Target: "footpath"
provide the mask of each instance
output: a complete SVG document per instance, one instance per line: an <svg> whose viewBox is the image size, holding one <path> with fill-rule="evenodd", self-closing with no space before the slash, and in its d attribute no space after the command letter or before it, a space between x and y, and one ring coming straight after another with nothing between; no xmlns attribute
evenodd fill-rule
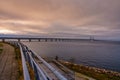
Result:
<svg viewBox="0 0 120 80"><path fill-rule="evenodd" d="M3 42L3 50L1 54L0 55L0 80L17 80L18 75L17 68L18 70L17 66L17 62L15 58L15 56L14 47L10 46L11 45L5 44Z"/></svg>

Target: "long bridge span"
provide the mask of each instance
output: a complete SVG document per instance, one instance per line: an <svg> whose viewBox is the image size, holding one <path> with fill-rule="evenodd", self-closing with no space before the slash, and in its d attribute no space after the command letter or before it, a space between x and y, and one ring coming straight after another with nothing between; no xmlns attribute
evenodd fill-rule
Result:
<svg viewBox="0 0 120 80"><path fill-rule="evenodd" d="M88 41L92 39L87 38L89 39L79 39L75 38L77 39L71 38L49 38L45 37L47 38L39 37L0 37L0 40L4 42L7 40L9 40L13 41L14 40L20 42L21 41L25 41L23 40L31 42L31 41L35 41L42 42L40 41L49 42L53 42L66 41Z"/></svg>

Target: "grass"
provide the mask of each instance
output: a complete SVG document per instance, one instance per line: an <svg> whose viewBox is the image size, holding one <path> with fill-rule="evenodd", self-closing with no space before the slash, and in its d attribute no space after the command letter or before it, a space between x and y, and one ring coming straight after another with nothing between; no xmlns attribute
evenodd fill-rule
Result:
<svg viewBox="0 0 120 80"><path fill-rule="evenodd" d="M19 48L18 48L14 46L15 52L16 53L15 57L17 61L18 65L18 72L19 76L18 74L18 79L16 80L24 80L23 74L23 70L22 65L21 56Z"/></svg>
<svg viewBox="0 0 120 80"><path fill-rule="evenodd" d="M0 43L0 47L3 47L3 45L1 41Z"/></svg>
<svg viewBox="0 0 120 80"><path fill-rule="evenodd" d="M79 77L80 78L84 79L85 80L89 80L89 77L86 76L80 73L76 72L75 71L75 75Z"/></svg>
<svg viewBox="0 0 120 80"><path fill-rule="evenodd" d="M20 50L19 48L11 44L7 43L6 44L12 45L10 46L14 47L15 54L15 58L17 62L18 67L17 65L18 71L17 70L18 73L17 80L24 80L23 72L22 63Z"/></svg>
<svg viewBox="0 0 120 80"><path fill-rule="evenodd" d="M0 55L2 53L3 49L0 49Z"/></svg>
<svg viewBox="0 0 120 80"><path fill-rule="evenodd" d="M22 63L21 56L20 49L13 45L10 46L13 46L16 54L15 57L19 66L18 67L18 75L19 73L18 78L17 80L24 80L23 73ZM29 64L30 63L26 62L30 76L31 80L35 80L35 76L34 78L35 74L33 70Z"/></svg>
<svg viewBox="0 0 120 80"><path fill-rule="evenodd" d="M84 80L96 80L92 78L80 73L76 72L75 71L75 75L78 76L78 77L83 79Z"/></svg>
<svg viewBox="0 0 120 80"><path fill-rule="evenodd" d="M24 80L23 72L22 63L21 57L21 53L19 48L11 44L7 43L6 44L12 45L10 46L14 47L15 54L15 58L17 62L18 67L17 65L18 71L17 70L18 74L18 75L16 80ZM34 78L35 75L33 70L29 64L27 62L28 72L29 70L31 80L35 80L35 76ZM1 42L0 45L0 54L2 52L2 48L1 47L3 47L3 44Z"/></svg>
<svg viewBox="0 0 120 80"><path fill-rule="evenodd" d="M1 54L3 50L2 46L3 48L3 45L4 44L0 43L0 54Z"/></svg>
<svg viewBox="0 0 120 80"><path fill-rule="evenodd" d="M27 61L28 72L29 70L31 80L35 80L35 76L34 78L35 74L33 70Z"/></svg>
<svg viewBox="0 0 120 80"><path fill-rule="evenodd" d="M62 61L61 63L70 69L76 72L81 73L88 76L98 80L120 80L120 76L116 76L108 73L101 73L94 71L96 70L90 69L82 65L78 65L71 63L67 62L67 63Z"/></svg>
<svg viewBox="0 0 120 80"><path fill-rule="evenodd" d="M17 68L18 68L17 72L18 76L17 74L17 79L15 80L24 80L23 73L22 65L21 56L20 49L17 47L8 43L4 43L7 44L8 44L12 46L13 47L14 47L15 54L15 58L17 62L17 66L18 64ZM3 51L2 46L3 48L3 43L0 43L0 53Z"/></svg>

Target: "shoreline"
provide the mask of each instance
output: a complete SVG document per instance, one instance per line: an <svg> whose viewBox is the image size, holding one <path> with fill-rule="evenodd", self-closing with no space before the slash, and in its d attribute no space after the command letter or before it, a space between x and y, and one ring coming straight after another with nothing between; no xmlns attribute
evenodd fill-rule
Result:
<svg viewBox="0 0 120 80"><path fill-rule="evenodd" d="M59 62L68 68L76 72L78 72L90 77L94 78L98 80L103 80L103 79L107 80L105 79L112 80L120 80L120 72L118 72L110 70L99 68L95 67L87 66L80 64L75 64L67 61L61 60L59 60Z"/></svg>

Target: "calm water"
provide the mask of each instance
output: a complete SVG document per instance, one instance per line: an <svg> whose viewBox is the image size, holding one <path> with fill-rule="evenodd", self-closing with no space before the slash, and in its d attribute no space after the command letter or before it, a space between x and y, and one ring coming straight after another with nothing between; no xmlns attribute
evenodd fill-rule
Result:
<svg viewBox="0 0 120 80"><path fill-rule="evenodd" d="M52 57L59 56L59 58L69 61L70 61L72 58L74 62L78 64L82 64L92 66L108 69L116 71L119 71L120 73L120 44L113 43L109 43L93 42L24 42L24 44L25 44L31 49L35 52L39 54L40 56L45 57Z"/></svg>

